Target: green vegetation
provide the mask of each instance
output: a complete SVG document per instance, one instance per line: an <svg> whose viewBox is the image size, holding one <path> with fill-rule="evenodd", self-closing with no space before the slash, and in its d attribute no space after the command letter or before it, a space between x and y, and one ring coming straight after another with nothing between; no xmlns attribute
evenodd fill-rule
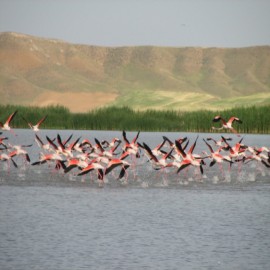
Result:
<svg viewBox="0 0 270 270"><path fill-rule="evenodd" d="M231 116L237 116L243 121L242 125L235 123L235 128L241 133L253 133L270 134L270 128L269 120L270 110L270 106L237 107L221 111L214 111L204 110L189 112L175 111L171 110L161 111L156 110L136 111L128 107L106 107L86 113L71 113L67 108L60 106L53 106L40 108L38 107L29 107L9 105L0 105L0 121L5 121L8 116L17 109L18 113L12 122L11 126L17 128L27 128L27 125L21 116L35 124L45 115L49 116L42 125L43 128L52 129L72 129L103 130L115 130L168 131L195 132L210 132L213 124L218 127L221 123L212 123L213 116L220 115L228 120Z"/></svg>
<svg viewBox="0 0 270 270"><path fill-rule="evenodd" d="M252 95L228 98L223 98L221 99L209 94L204 93L188 92L184 92L180 93L172 91L152 90L141 88L142 89L133 90L127 93L123 92L116 100L112 105L118 107L122 104L128 104L132 108L136 110L144 109L165 110L171 109L175 111L179 110L183 111L194 111L201 110L207 108L213 111L229 109L229 108L255 105L258 106L270 104L270 93L266 93L252 94Z"/></svg>
<svg viewBox="0 0 270 270"><path fill-rule="evenodd" d="M89 108L95 108L95 96L90 100L85 100L84 96L80 97L80 93L103 93L116 98L110 100L102 99L100 106L121 106L126 105L135 110L153 110L200 110L206 108L210 110L228 109L235 106L264 105L269 104L270 96L270 46L261 46L238 48L160 47L150 46L112 47L103 47L71 44L55 40L44 39L27 35L6 32L0 34L0 104L37 105L42 100L43 104L59 104L54 95L72 92L77 95L80 104L89 103ZM68 106L63 96L62 105ZM43 95L49 91L50 95Z"/></svg>

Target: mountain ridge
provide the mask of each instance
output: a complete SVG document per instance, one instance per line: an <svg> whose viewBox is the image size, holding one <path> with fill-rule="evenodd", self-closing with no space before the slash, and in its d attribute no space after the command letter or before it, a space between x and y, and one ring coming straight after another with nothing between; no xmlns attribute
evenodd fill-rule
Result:
<svg viewBox="0 0 270 270"><path fill-rule="evenodd" d="M119 106L127 105L135 109L164 109L187 110L229 108L237 104L264 105L270 103L270 46L261 46L238 48L224 48L178 47L136 46L110 47L74 44L54 39L48 39L10 32L0 33L0 86L1 104L8 104L35 105L42 106L59 104L68 107L71 111L84 112L95 108L112 105Z"/></svg>

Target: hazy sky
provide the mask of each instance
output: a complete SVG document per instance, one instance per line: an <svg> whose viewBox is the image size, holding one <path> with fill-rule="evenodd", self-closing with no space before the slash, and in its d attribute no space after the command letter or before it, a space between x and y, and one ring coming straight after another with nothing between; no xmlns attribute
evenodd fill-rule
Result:
<svg viewBox="0 0 270 270"><path fill-rule="evenodd" d="M43 0L0 0L0 32L11 31L44 37L61 39L69 42L93 45L115 46L136 45L149 45L181 47L186 46L221 47L240 47L258 45L270 45L270 0Z"/></svg>

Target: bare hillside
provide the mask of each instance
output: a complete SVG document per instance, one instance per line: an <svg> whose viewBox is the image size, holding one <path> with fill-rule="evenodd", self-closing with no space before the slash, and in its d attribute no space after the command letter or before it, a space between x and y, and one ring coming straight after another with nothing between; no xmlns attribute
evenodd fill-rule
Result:
<svg viewBox="0 0 270 270"><path fill-rule="evenodd" d="M244 104L265 104L270 103L270 46L239 48L175 48L144 46L136 47L103 47L71 44L58 40L52 40L14 33L1 33L0 38L0 104L9 104L37 105L44 106L52 104L62 104L74 111L85 111L107 105L128 105L136 109L175 109L194 110L204 108L212 109L229 107Z"/></svg>

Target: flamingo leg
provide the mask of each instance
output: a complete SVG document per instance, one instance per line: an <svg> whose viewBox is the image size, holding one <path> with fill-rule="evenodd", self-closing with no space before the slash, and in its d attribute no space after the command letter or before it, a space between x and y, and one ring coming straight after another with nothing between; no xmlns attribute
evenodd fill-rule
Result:
<svg viewBox="0 0 270 270"><path fill-rule="evenodd" d="M137 179L136 169L137 165L136 167L137 163L136 156L134 155L132 155L131 169L133 172L133 178L134 182L136 178Z"/></svg>
<svg viewBox="0 0 270 270"><path fill-rule="evenodd" d="M225 176L222 164L220 163L219 162L219 167L222 174L223 179L225 179Z"/></svg>
<svg viewBox="0 0 270 270"><path fill-rule="evenodd" d="M13 129L8 130L15 136L19 136L13 131Z"/></svg>

